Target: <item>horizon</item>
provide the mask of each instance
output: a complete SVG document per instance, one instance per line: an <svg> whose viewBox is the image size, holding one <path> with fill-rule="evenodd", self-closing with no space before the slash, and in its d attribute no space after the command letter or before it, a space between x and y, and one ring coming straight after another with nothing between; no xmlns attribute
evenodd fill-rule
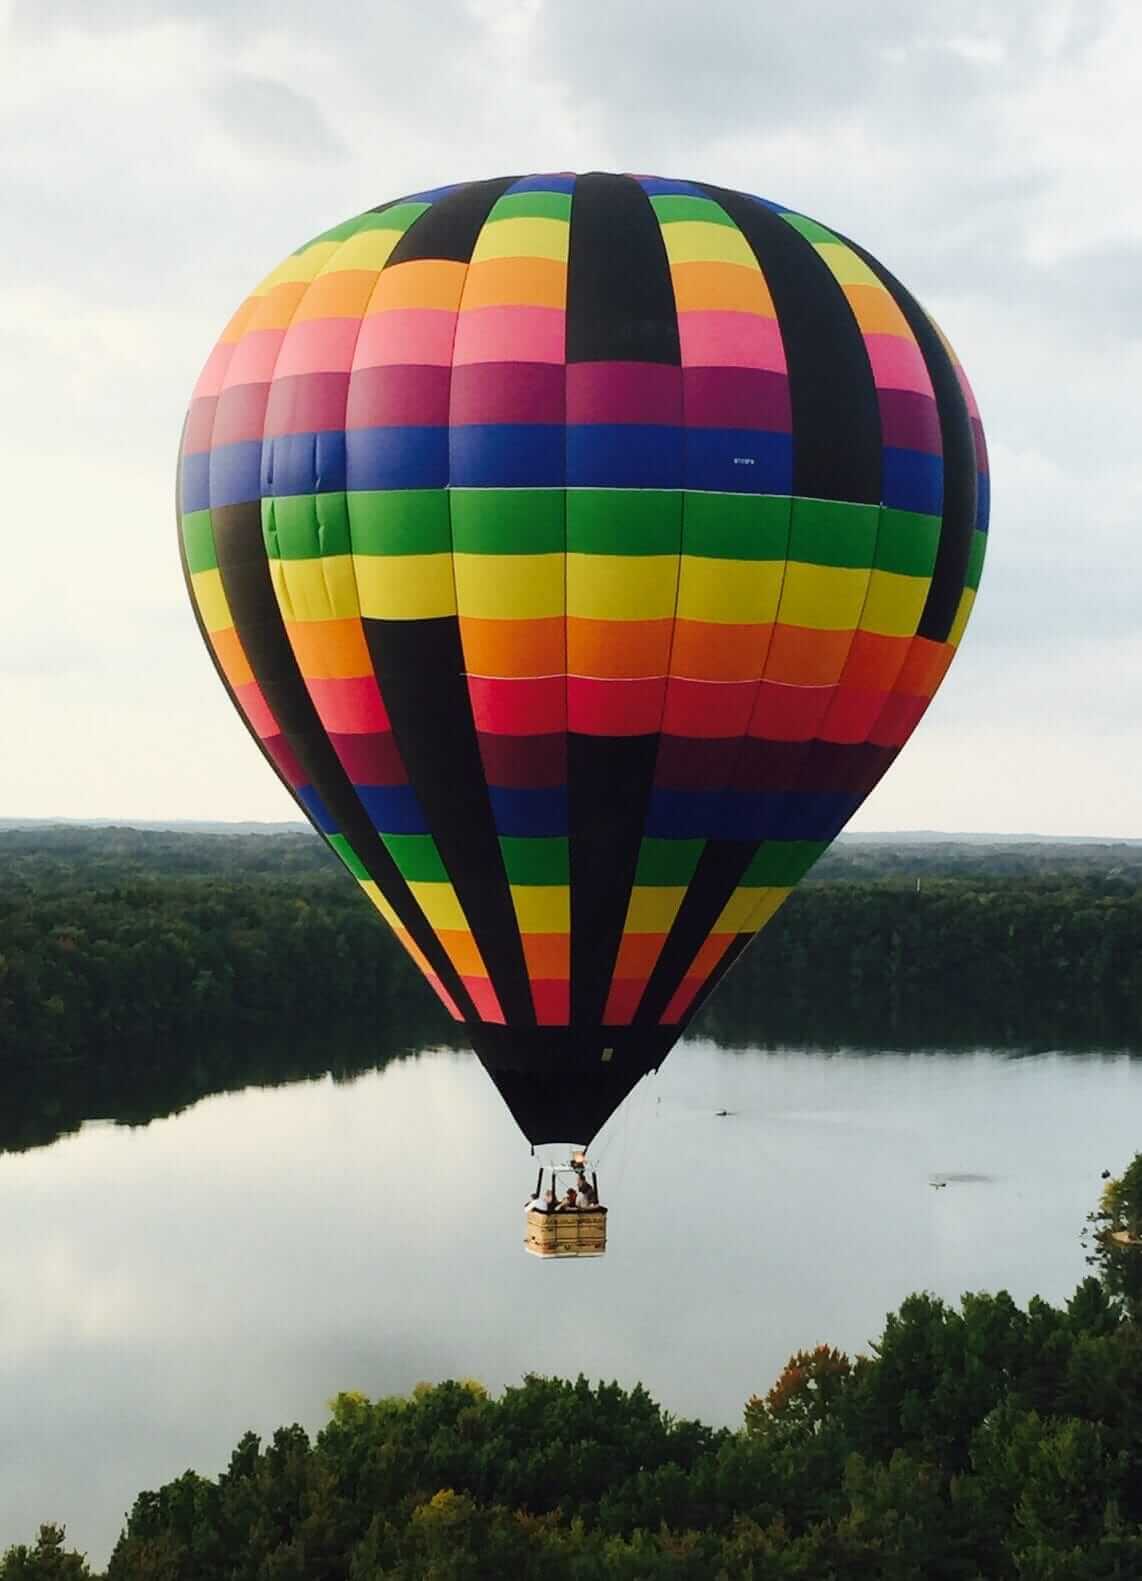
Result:
<svg viewBox="0 0 1142 1581"><path fill-rule="evenodd" d="M111 828L143 832L182 832L239 831L254 834L264 831L278 833L300 833L322 838L307 820L209 819L202 818L142 819L123 815L89 818L61 815L33 816L1 815L0 833L24 829ZM943 830L918 827L890 829L843 829L834 842L870 843L897 840L910 842L1017 843L1116 845L1142 845L1142 837L1075 833L1047 833L1032 831L997 831Z"/></svg>

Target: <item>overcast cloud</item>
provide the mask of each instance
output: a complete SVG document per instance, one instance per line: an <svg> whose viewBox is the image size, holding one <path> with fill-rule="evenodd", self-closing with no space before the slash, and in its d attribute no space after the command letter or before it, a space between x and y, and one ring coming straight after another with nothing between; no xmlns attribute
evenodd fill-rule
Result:
<svg viewBox="0 0 1142 1581"><path fill-rule="evenodd" d="M7 530L0 670L5 752L0 762L0 815L287 818L293 810L224 702L189 616L175 553L172 471L183 409L199 367L232 310L261 275L311 234L380 200L445 182L511 171L602 167L692 175L776 197L860 240L901 276L941 321L970 372L990 439L994 487L993 539L979 602L960 657L923 726L853 827L973 829L1142 836L1141 410L1142 203L1135 152L1142 143L1142 9L1130 0L887 0L858 10L840 0L802 0L796 9L748 0L489 0L408 5L235 4L198 0L0 0L5 36L0 114L0 442Z"/></svg>

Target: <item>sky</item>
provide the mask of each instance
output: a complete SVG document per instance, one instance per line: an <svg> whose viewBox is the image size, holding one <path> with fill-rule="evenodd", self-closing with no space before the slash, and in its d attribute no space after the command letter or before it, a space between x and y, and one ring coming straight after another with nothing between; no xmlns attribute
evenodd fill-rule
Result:
<svg viewBox="0 0 1142 1581"><path fill-rule="evenodd" d="M6 524L0 643L0 816L277 820L297 815L222 694L191 618L176 552L172 475L183 413L198 371L234 307L281 258L324 227L399 194L511 171L610 168L696 178L773 197L858 240L900 277L942 324L970 375L988 434L993 480L992 542L975 614L954 667L914 739L850 827L1142 836L1142 398L1142 8L1133 0L883 0L800 0L796 8L763 0L431 0L426 5L297 0L0 0L0 215L0 468Z"/></svg>

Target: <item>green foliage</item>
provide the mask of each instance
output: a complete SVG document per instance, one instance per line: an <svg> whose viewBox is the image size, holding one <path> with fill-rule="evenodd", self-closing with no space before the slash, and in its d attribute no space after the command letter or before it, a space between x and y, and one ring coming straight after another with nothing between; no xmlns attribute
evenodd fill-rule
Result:
<svg viewBox="0 0 1142 1581"><path fill-rule="evenodd" d="M1088 1260L1098 1266L1101 1280L1107 1289L1124 1300L1132 1316L1142 1322L1142 1154L1139 1154L1118 1179L1108 1179L1097 1209L1087 1217L1093 1227L1094 1253Z"/></svg>
<svg viewBox="0 0 1142 1581"><path fill-rule="evenodd" d="M41 1526L35 1544L31 1547L22 1544L11 1547L0 1558L0 1581L84 1581L92 1576L84 1557L76 1552L65 1549L66 1533L63 1527L48 1523Z"/></svg>

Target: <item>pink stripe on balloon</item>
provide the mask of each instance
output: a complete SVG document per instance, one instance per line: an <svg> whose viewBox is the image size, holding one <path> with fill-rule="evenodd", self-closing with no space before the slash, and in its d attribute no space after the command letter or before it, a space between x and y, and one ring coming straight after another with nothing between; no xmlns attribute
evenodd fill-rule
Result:
<svg viewBox="0 0 1142 1581"><path fill-rule="evenodd" d="M280 735L280 729L256 681L252 681L235 688L234 693L238 705L249 724L259 738L264 738Z"/></svg>
<svg viewBox="0 0 1142 1581"><path fill-rule="evenodd" d="M339 679L306 679L306 685L322 723L330 733L378 733L390 729L389 720L375 679L372 675Z"/></svg>
<svg viewBox="0 0 1142 1581"><path fill-rule="evenodd" d="M366 317L360 324L360 333L353 358L353 369L395 365L424 365L447 366L451 363L453 340L456 328L456 312L442 309L395 309Z"/></svg>
<svg viewBox="0 0 1142 1581"><path fill-rule="evenodd" d="M784 349L776 319L762 315L720 310L702 310L679 313L678 322L683 366L725 366L758 368L776 372L786 372Z"/></svg>
<svg viewBox="0 0 1142 1581"><path fill-rule="evenodd" d="M864 336L876 386L885 388L911 390L921 394L933 395L931 381L919 347L913 340L896 335L873 333Z"/></svg>
<svg viewBox="0 0 1142 1581"><path fill-rule="evenodd" d="M425 972L424 976L453 1019L459 1022L464 1019L456 1003L443 986L439 977L434 974Z"/></svg>
<svg viewBox="0 0 1142 1581"><path fill-rule="evenodd" d="M504 1025L505 1017L490 980L481 977L465 976L461 979L470 996L478 1014L483 1021Z"/></svg>
<svg viewBox="0 0 1142 1581"><path fill-rule="evenodd" d="M358 318L329 318L303 321L294 325L287 331L275 369L275 377L324 372L349 372L361 322Z"/></svg>
<svg viewBox="0 0 1142 1581"><path fill-rule="evenodd" d="M461 311L457 325L452 360L455 365L489 361L563 363L565 359L565 310L558 308L499 306Z"/></svg>
<svg viewBox="0 0 1142 1581"><path fill-rule="evenodd" d="M267 383L272 379L285 331L279 328L252 332L245 335L235 348L224 375L222 387L249 384Z"/></svg>
<svg viewBox="0 0 1142 1581"><path fill-rule="evenodd" d="M235 342L219 342L211 352L200 374L194 389L192 399L216 396L221 389L228 365L235 350Z"/></svg>

